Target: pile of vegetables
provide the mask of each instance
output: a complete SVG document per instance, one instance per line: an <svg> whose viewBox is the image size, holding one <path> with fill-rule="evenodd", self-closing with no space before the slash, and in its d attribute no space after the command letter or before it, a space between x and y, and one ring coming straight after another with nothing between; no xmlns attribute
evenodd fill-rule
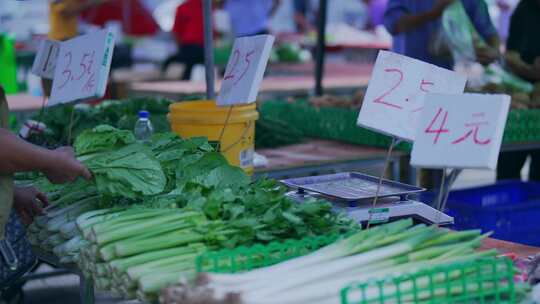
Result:
<svg viewBox="0 0 540 304"><path fill-rule="evenodd" d="M73 124L71 132L71 138L74 139L86 130L91 129L99 125L104 124L110 125L120 129L132 130L138 118L138 112L141 110L147 110L151 114L150 119L156 132L168 132L170 129L166 116L169 110L170 101L163 99L138 98L119 101L105 101L95 106L83 104L73 105L63 104L48 108L43 113L39 112L31 119L45 123L47 130L44 134L38 134L34 133L28 140L35 144L52 148L72 143L68 143L72 113L73 111Z"/></svg>
<svg viewBox="0 0 540 304"><path fill-rule="evenodd" d="M533 86L532 91L528 92L500 84L490 83L487 84L478 90L483 93L500 94L507 94L512 97L512 101L511 106L516 109L531 109L540 108L540 81Z"/></svg>
<svg viewBox="0 0 540 304"><path fill-rule="evenodd" d="M351 97L332 95L314 96L309 98L309 104L316 108L327 107L333 107L349 109L354 110L359 110L362 106L363 101L365 93L365 90L357 90L353 96Z"/></svg>
<svg viewBox="0 0 540 304"><path fill-rule="evenodd" d="M452 265L480 259L495 259L496 251L476 252L481 242L488 235L480 235L480 231L451 232L423 225L412 226L412 220L408 219L361 231L307 255L270 266L245 272L232 274L216 273L202 273L194 280L164 290L162 294L162 303L246 303L254 304L275 303L285 304L302 303L341 303L340 293L341 289L353 282L365 282L403 275L445 265ZM478 282L473 280L470 285L450 291L440 290L431 294L427 292L418 294L418 301L441 303L457 298L464 292L470 297L484 300L489 299L489 290L496 289L500 291L499 296L508 296L511 291L502 277L497 277L496 270L484 286L484 290L478 290ZM426 278L417 280L411 278L410 284L403 284L399 292L403 295L402 302L413 301L412 289L425 287L429 284L435 288L451 281L458 281L466 277L477 278L485 269L475 267L460 271L456 271L434 277L432 282ZM378 303L379 286L372 286L365 291L364 298ZM391 280L387 280L383 288L395 288Z"/></svg>
<svg viewBox="0 0 540 304"><path fill-rule="evenodd" d="M276 118L261 116L256 122L256 127L255 146L257 149L272 148L295 144L302 142L304 138L303 132L294 126Z"/></svg>
<svg viewBox="0 0 540 304"><path fill-rule="evenodd" d="M315 200L298 205L285 196L285 189L273 180L262 179L254 182L240 169L229 165L222 155L214 151L205 138L182 139L172 133L157 133L147 145L136 141L131 131L121 130L103 124L91 130L84 131L77 138L74 145L78 158L92 171L94 179L90 182L80 180L67 186L50 185L42 176L34 181L37 186L48 193L51 203L46 212L29 227L29 239L34 245L59 257L62 263L77 263L86 276L93 278L98 289L112 291L127 298L138 297L145 300L155 300L161 288L178 281L180 277L194 275L195 258L204 251L289 239L299 239L306 236L345 232L357 229L357 225L344 216L333 212L331 204Z"/></svg>

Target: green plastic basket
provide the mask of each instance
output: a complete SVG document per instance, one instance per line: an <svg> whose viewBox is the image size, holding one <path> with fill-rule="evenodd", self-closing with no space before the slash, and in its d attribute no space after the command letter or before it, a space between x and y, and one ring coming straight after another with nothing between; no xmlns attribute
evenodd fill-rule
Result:
<svg viewBox="0 0 540 304"><path fill-rule="evenodd" d="M317 108L313 107L305 100L300 99L293 102L279 101L265 101L260 107L260 117L274 118L290 124L302 132L306 137L322 138L362 145L388 148L392 138L357 126L358 110L332 107L325 107ZM511 110L509 114L503 140L503 144L515 144L536 142L540 141L540 109L527 109L525 110ZM412 147L411 143L402 142L396 149L404 151L410 151Z"/></svg>
<svg viewBox="0 0 540 304"><path fill-rule="evenodd" d="M334 242L345 235L333 234L326 236L309 237L298 240L288 240L284 242L273 242L266 245L259 244L249 247L242 246L234 249L228 249L203 253L196 258L196 268L197 272L233 273L247 271L275 264L297 257L310 253Z"/></svg>
<svg viewBox="0 0 540 304"><path fill-rule="evenodd" d="M408 303L425 303L429 304L442 303L516 303L517 298L514 280L515 271L511 260L507 258L487 258L464 263L457 263L436 267L397 277L389 277L385 279L351 284L341 290L341 304Z"/></svg>

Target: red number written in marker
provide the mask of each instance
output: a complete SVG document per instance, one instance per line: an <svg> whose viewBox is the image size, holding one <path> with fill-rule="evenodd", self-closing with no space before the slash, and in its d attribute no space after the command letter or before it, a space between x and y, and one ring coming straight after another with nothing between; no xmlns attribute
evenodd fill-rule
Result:
<svg viewBox="0 0 540 304"><path fill-rule="evenodd" d="M90 75L92 66L94 62L94 59L95 51L91 52L93 53L84 53L80 63L81 70L81 74L74 80L81 80L84 75Z"/></svg>
<svg viewBox="0 0 540 304"><path fill-rule="evenodd" d="M65 77L64 82L57 88L61 89L64 88L69 81L72 80L72 72L70 68L70 67L72 60L72 54L71 52L67 52L64 56L64 59L68 58L67 59L67 63L63 71L62 70L62 75Z"/></svg>
<svg viewBox="0 0 540 304"><path fill-rule="evenodd" d="M233 55L233 63L231 68L228 74L224 76L224 80L232 79L236 77L235 74L240 58L240 51L238 50L234 50Z"/></svg>
<svg viewBox="0 0 540 304"><path fill-rule="evenodd" d="M439 119L439 118L443 112L443 108L439 108L439 109L436 115L432 120L428 127L425 129L425 133L430 134L436 134L434 140L434 144L437 144L440 137L442 133L448 133L449 131L448 129L444 129L448 118L448 111L444 111L444 116L441 123L438 129L433 129L435 124Z"/></svg>
<svg viewBox="0 0 540 304"><path fill-rule="evenodd" d="M245 55L245 62L246 64L244 69L240 75L236 80L234 83L236 85L245 75L249 69L250 67L251 61L249 57L255 53L255 50L253 50L249 52Z"/></svg>
<svg viewBox="0 0 540 304"><path fill-rule="evenodd" d="M383 104L390 107L398 109L403 109L403 107L399 105L394 104L384 100L384 98L388 96L390 94L396 89L397 89L403 80L404 76L402 71L396 68L389 68L384 70L385 72L390 73L397 73L399 76L398 82L391 88L379 97L374 100L373 102Z"/></svg>

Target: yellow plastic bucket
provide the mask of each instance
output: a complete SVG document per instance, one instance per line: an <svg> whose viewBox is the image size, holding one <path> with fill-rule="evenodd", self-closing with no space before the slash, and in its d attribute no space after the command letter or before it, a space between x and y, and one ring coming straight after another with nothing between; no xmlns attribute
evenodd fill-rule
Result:
<svg viewBox="0 0 540 304"><path fill-rule="evenodd" d="M172 131L184 138L199 137L207 137L209 141L219 144L220 151L231 164L242 168L249 174L253 173L254 140L255 132L255 123L259 116L255 104L239 105L232 107L218 107L214 101L208 100L202 100L200 101L180 102L172 104L169 108L170 112L168 116ZM230 115L224 131L224 126L230 111ZM218 142L222 131L223 133L220 143Z"/></svg>

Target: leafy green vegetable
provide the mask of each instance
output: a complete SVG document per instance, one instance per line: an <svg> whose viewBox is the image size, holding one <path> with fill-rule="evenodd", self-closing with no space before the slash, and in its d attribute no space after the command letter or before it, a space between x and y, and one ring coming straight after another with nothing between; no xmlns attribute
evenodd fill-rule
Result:
<svg viewBox="0 0 540 304"><path fill-rule="evenodd" d="M78 136L74 144L75 151L79 156L97 152L102 152L116 149L135 142L135 138L132 132L124 130L120 130L108 125L101 125L90 130L84 131L82 134Z"/></svg>
<svg viewBox="0 0 540 304"><path fill-rule="evenodd" d="M150 150L146 146L139 144L132 144L116 151L112 151L98 154L87 160L84 163L92 172L99 192L104 195L121 196L135 199L145 195L155 195L161 193L165 188L166 182L166 178L161 168L159 161L154 158Z"/></svg>

